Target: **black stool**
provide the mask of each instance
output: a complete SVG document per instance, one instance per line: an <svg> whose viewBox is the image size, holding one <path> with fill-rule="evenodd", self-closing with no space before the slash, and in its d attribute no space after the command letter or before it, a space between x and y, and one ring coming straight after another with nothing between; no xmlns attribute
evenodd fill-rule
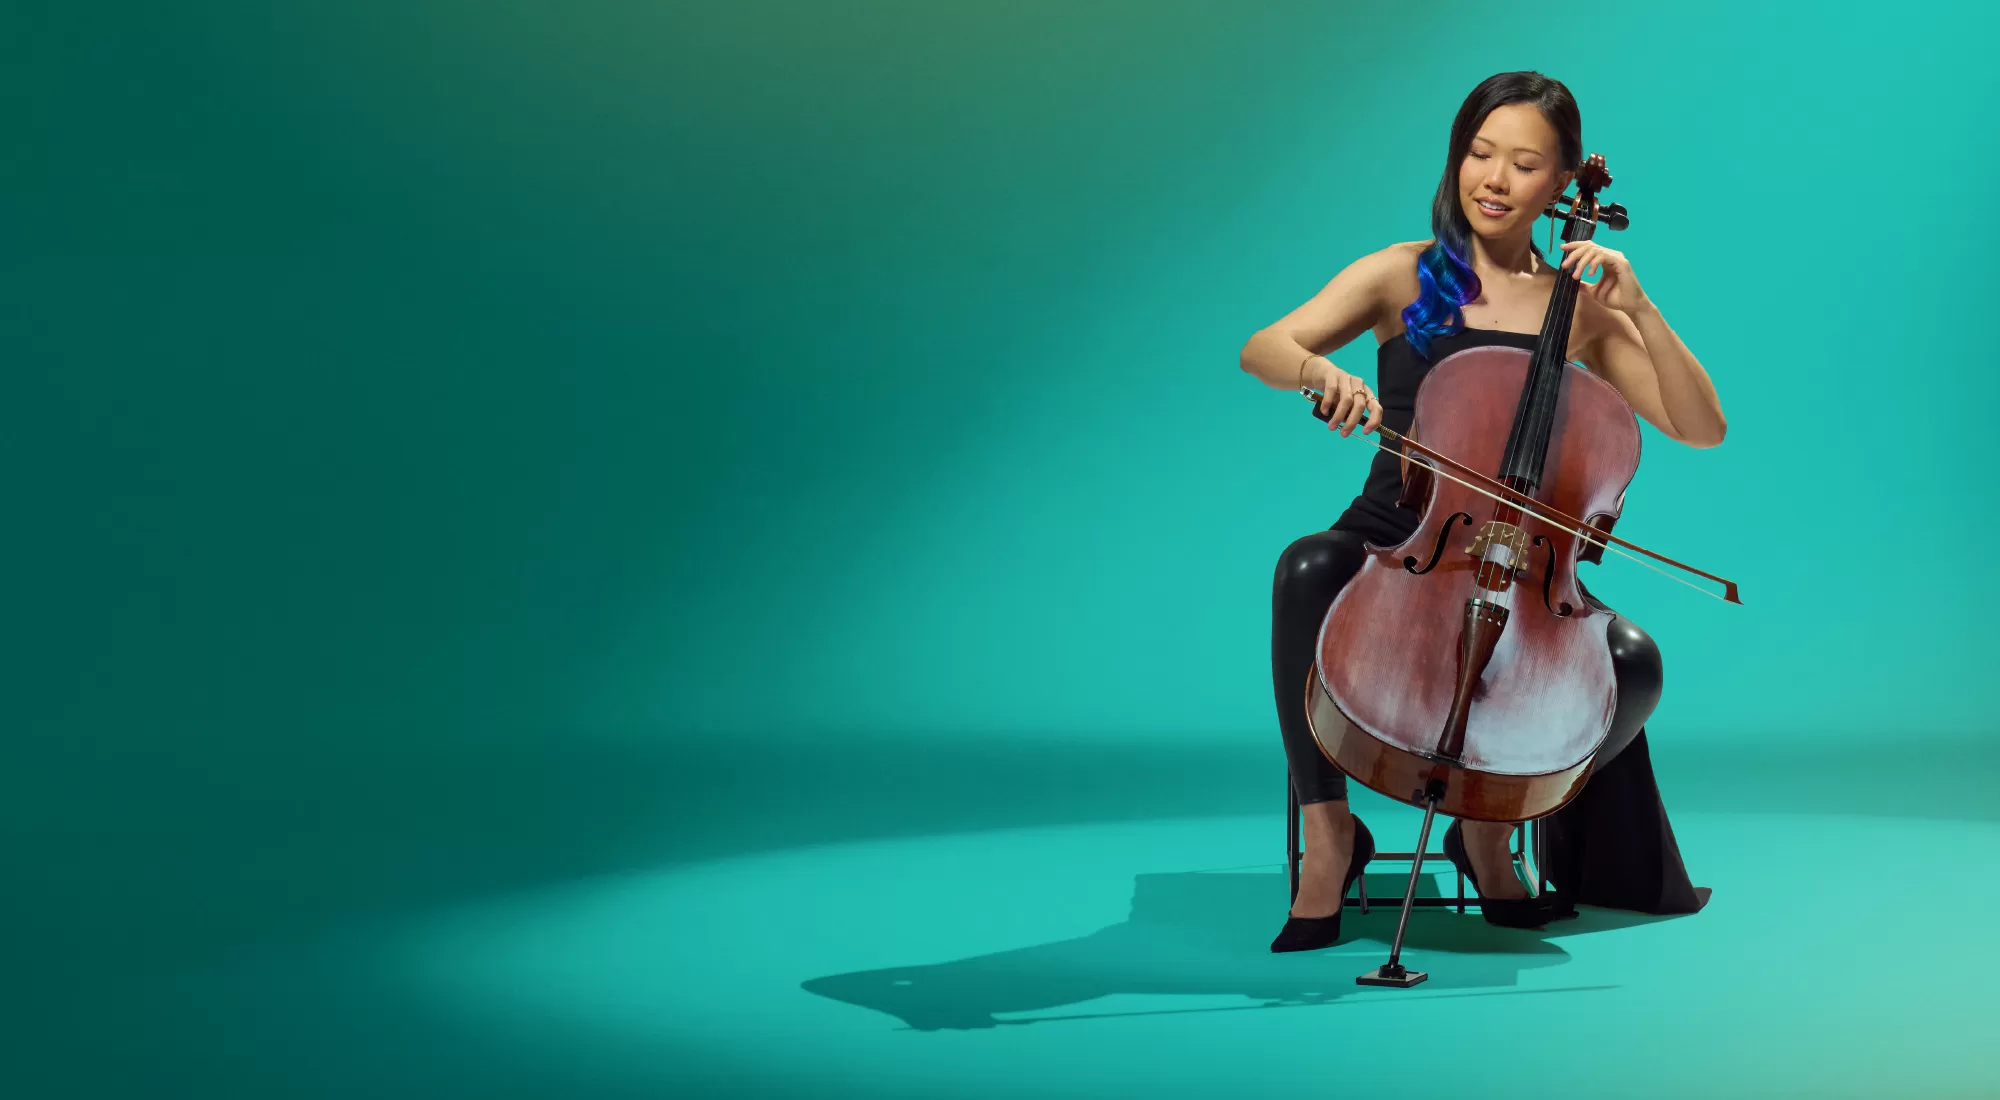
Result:
<svg viewBox="0 0 2000 1100"><path fill-rule="evenodd" d="M1551 887L1541 869L1545 866L1543 858L1543 833L1539 820L1517 826L1512 859L1519 865L1532 854L1532 863L1523 869L1537 884L1537 894L1548 891ZM1302 856L1301 807L1288 769L1287 776L1287 861L1290 895L1295 901L1299 887L1300 865ZM1464 874L1456 871L1457 888L1455 897L1416 897L1411 904L1417 907L1454 907L1462 914L1468 906L1479 907L1480 898L1466 896ZM1427 851L1420 854L1413 852L1377 852L1373 859L1400 862L1439 860L1446 859L1442 851ZM1364 874L1355 878L1360 910L1365 915L1369 905Z"/></svg>

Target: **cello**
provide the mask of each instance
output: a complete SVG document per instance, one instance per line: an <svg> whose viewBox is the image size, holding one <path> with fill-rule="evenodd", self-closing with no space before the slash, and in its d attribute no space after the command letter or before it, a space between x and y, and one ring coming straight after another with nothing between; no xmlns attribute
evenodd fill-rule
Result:
<svg viewBox="0 0 2000 1100"><path fill-rule="evenodd" d="M1400 964L1400 952L1433 819L1438 812L1479 821L1512 822L1538 819L1559 810L1581 790L1610 728L1618 698L1607 631L1612 615L1584 598L1576 568L1620 546L1723 585L1722 600L1740 604L1735 584L1610 535L1640 458L1637 416L1612 385L1566 358L1579 285L1578 272L1560 268L1534 350L1489 345L1461 350L1434 364L1419 387L1411 431L1380 430L1381 447L1405 459L1404 502L1422 512L1417 530L1398 547L1369 546L1362 566L1336 597L1322 624L1305 698L1309 726L1327 759L1363 786L1425 810L1389 961L1357 982L1408 988L1427 977ZM1577 197L1558 196L1543 212L1564 218L1563 241L1588 240L1600 225L1622 231L1630 222L1623 207L1596 199L1612 179L1595 153L1579 167Z"/></svg>

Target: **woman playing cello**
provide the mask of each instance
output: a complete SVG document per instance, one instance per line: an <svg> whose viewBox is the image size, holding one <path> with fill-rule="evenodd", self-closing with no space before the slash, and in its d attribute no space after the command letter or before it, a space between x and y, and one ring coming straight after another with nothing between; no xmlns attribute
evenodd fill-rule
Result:
<svg viewBox="0 0 2000 1100"><path fill-rule="evenodd" d="M1626 256L1591 240L1564 242L1560 258L1546 257L1531 241L1536 219L1571 181L1583 159L1579 109L1565 85L1535 72L1512 72L1487 78L1467 96L1452 126L1447 162L1432 208L1433 239L1394 244L1351 263L1306 302L1250 338L1241 353L1241 368L1274 388L1318 390L1329 427L1343 434L1410 430L1417 389L1431 365L1456 351L1487 344L1532 349L1557 279L1602 274L1579 295L1566 355L1612 385L1636 414L1669 438L1697 448L1720 444L1727 428L1715 390L1703 368L1642 289ZM1297 539L1278 558L1273 595L1273 683L1283 741L1305 822L1306 850L1296 898L1272 951L1310 950L1338 942L1342 898L1374 850L1368 831L1348 810L1346 777L1326 759L1308 723L1300 690L1313 666L1316 637L1336 595L1362 565L1365 544L1396 546L1416 531L1420 514L1402 501L1403 461L1379 451L1360 494L1328 530ZM1550 874L1569 899L1658 913L1698 909L1657 792L1641 728L1660 695L1662 662L1650 637L1626 619L1613 617L1607 636L1617 684L1616 711L1583 793L1548 819ZM1535 928L1555 914L1547 898L1532 898L1513 874L1508 842L1513 824L1465 820L1446 833L1445 851L1480 891L1485 919L1503 925ZM1365 331L1378 339L1376 388L1325 358Z"/></svg>

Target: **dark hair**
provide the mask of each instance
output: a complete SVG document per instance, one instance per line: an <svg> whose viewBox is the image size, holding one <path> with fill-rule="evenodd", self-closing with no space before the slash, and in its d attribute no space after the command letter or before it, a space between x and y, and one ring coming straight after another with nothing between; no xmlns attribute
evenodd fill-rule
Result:
<svg viewBox="0 0 2000 1100"><path fill-rule="evenodd" d="M1419 297L1401 312L1410 345L1428 359L1432 337L1464 331L1462 306L1478 297L1482 287L1471 265L1471 227L1458 198L1459 169L1482 123L1495 108L1512 103L1530 103L1536 106L1558 135L1558 171L1575 171L1582 161L1580 112L1572 95L1562 82L1533 71L1499 73L1481 82L1463 101L1451 128L1446 165L1433 202L1432 225L1435 242L1418 257ZM1530 249L1539 257L1542 253L1530 243Z"/></svg>

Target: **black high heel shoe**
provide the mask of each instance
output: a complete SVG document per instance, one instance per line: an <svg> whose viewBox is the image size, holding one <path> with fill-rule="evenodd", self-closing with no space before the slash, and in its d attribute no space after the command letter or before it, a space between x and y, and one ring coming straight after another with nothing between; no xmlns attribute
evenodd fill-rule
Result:
<svg viewBox="0 0 2000 1100"><path fill-rule="evenodd" d="M1521 899L1496 899L1487 897L1480 890L1480 911L1488 923L1503 927L1529 929L1541 928L1558 915L1545 899L1532 897ZM1459 822L1455 820L1447 829L1443 838L1443 852L1453 865L1479 890L1479 884L1464 845Z"/></svg>
<svg viewBox="0 0 2000 1100"><path fill-rule="evenodd" d="M1347 893L1376 852L1372 836L1359 818L1355 817L1350 862L1341 889L1342 907L1329 916L1315 918L1289 917L1269 949L1275 953L1314 950L1333 945L1339 940L1344 901Z"/></svg>

